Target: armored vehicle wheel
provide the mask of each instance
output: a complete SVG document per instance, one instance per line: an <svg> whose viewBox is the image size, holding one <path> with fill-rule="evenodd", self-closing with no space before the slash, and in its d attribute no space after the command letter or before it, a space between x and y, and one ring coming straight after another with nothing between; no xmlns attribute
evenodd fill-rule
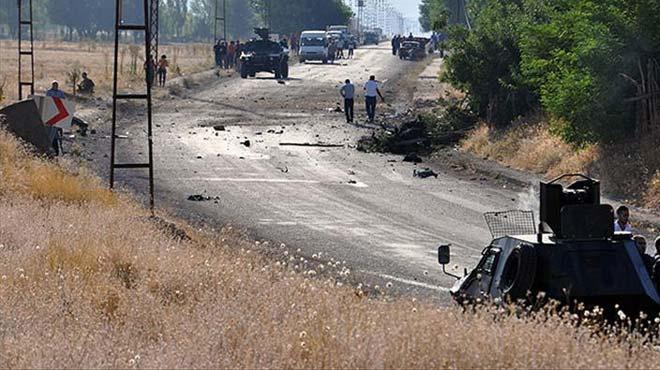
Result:
<svg viewBox="0 0 660 370"><path fill-rule="evenodd" d="M279 68L274 71L275 79L279 80L280 78L281 80L281 74Z"/></svg>
<svg viewBox="0 0 660 370"><path fill-rule="evenodd" d="M328 62L328 60L327 59L323 59L322 62L323 64L327 64Z"/></svg>
<svg viewBox="0 0 660 370"><path fill-rule="evenodd" d="M240 72L241 78L246 79L248 77L249 73L247 66L244 64L242 64L240 70Z"/></svg>
<svg viewBox="0 0 660 370"><path fill-rule="evenodd" d="M536 252L533 246L526 244L520 244L512 251L507 260L502 275L502 279L500 283L500 288L504 296L514 300L523 299L531 289L534 282L537 262Z"/></svg>
<svg viewBox="0 0 660 370"><path fill-rule="evenodd" d="M281 74L281 78L284 79L288 79L289 75L289 69L288 62L283 62L280 68Z"/></svg>
<svg viewBox="0 0 660 370"><path fill-rule="evenodd" d="M302 64L306 63L306 60L303 58L301 58L300 57L299 62Z"/></svg>

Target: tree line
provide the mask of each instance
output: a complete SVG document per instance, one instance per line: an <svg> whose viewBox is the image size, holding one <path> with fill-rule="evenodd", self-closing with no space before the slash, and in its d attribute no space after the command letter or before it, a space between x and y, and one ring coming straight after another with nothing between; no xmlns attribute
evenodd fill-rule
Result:
<svg viewBox="0 0 660 370"><path fill-rule="evenodd" d="M446 79L467 93L469 105L474 113L494 126L505 126L518 117L540 109L550 117L551 129L568 142L579 145L591 142L614 142L655 128L659 131L658 98L660 75L660 24L657 20L660 13L660 0L474 0L467 3L472 30L462 25L448 25L455 1L437 0L424 0L421 8L423 24L427 29L444 29L449 35Z"/></svg>
<svg viewBox="0 0 660 370"><path fill-rule="evenodd" d="M351 10L340 0L226 0L226 19L228 36L232 38L244 38L253 36L252 27L270 24L274 33L286 34L312 28L323 28L329 24L346 24L352 15ZM68 40L106 38L110 37L114 31L114 0L33 0L34 21L38 25L59 29L62 37ZM160 36L165 41L207 40L214 38L215 24L216 0L160 0ZM17 0L0 0L0 25L8 25L11 36L17 34ZM127 23L143 20L142 0L124 0L124 18ZM220 17L222 17L223 0L218 0ZM217 29L221 37L224 26L220 21Z"/></svg>

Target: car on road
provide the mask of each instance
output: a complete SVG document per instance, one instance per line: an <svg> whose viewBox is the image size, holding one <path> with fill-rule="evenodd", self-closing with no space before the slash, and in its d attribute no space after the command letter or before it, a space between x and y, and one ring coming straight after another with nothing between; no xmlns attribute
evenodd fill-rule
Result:
<svg viewBox="0 0 660 370"><path fill-rule="evenodd" d="M281 44L270 40L269 30L264 28L256 28L255 33L260 36L260 39L254 39L247 42L241 47L241 54L239 58L239 70L242 78L255 77L256 73L261 72L266 72L273 73L276 79L286 79L289 75L289 50Z"/></svg>
<svg viewBox="0 0 660 370"><path fill-rule="evenodd" d="M301 63L305 63L307 61L321 61L326 64L328 60L327 47L328 40L325 31L315 31L311 30L309 31L302 31L300 38L300 42L299 59Z"/></svg>
<svg viewBox="0 0 660 370"><path fill-rule="evenodd" d="M423 40L408 40L402 42L401 46L398 53L400 59L405 60L409 60L416 61L424 59L427 55L426 44Z"/></svg>
<svg viewBox="0 0 660 370"><path fill-rule="evenodd" d="M631 317L637 317L641 311L652 315L660 312L659 279L660 263L639 250L631 234L614 232L614 211L610 205L600 204L600 185L598 181L582 175L565 175L546 183L540 183L540 223L537 231L533 213L529 211L486 212L485 217L494 239L483 251L481 259L474 269L460 277L446 272L445 267L450 261L450 245L441 245L438 249L438 260L446 273L459 279L449 292L460 303L486 302L515 302L540 303L549 299L571 306L579 303L603 308L606 318L621 310ZM567 179L576 177L577 181L564 185Z"/></svg>

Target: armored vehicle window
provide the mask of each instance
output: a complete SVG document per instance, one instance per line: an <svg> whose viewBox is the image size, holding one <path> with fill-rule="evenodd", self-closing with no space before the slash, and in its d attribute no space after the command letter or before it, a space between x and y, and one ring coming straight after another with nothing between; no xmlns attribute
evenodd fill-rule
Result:
<svg viewBox="0 0 660 370"><path fill-rule="evenodd" d="M278 44L274 42L270 41L260 40L254 40L256 41L251 41L247 43L243 46L243 50L247 52L273 53L278 53L282 51L282 47Z"/></svg>
<svg viewBox="0 0 660 370"><path fill-rule="evenodd" d="M497 257L499 256L499 249L490 249L486 251L479 267L479 270L483 272L488 274L492 274L496 266Z"/></svg>

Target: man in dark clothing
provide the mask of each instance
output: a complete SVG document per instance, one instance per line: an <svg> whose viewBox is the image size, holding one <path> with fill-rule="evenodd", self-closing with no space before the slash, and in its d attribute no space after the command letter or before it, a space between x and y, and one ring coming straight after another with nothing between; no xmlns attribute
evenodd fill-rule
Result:
<svg viewBox="0 0 660 370"><path fill-rule="evenodd" d="M80 84L78 84L78 91L83 94L87 94L90 95L94 93L94 90L95 84L92 80L88 78L88 74L86 72L82 72L82 80Z"/></svg>
<svg viewBox="0 0 660 370"><path fill-rule="evenodd" d="M215 56L215 60L216 66L220 68L224 68L224 62L226 58L226 45L224 41L219 39L214 47Z"/></svg>
<svg viewBox="0 0 660 370"><path fill-rule="evenodd" d="M396 56L398 52L398 50L400 46L400 40L398 35L394 36L391 43L392 47L392 52L394 56Z"/></svg>
<svg viewBox="0 0 660 370"><path fill-rule="evenodd" d="M354 119L354 102L355 88L349 79L347 79L341 89L340 93L344 99L344 105L347 123L352 123Z"/></svg>

